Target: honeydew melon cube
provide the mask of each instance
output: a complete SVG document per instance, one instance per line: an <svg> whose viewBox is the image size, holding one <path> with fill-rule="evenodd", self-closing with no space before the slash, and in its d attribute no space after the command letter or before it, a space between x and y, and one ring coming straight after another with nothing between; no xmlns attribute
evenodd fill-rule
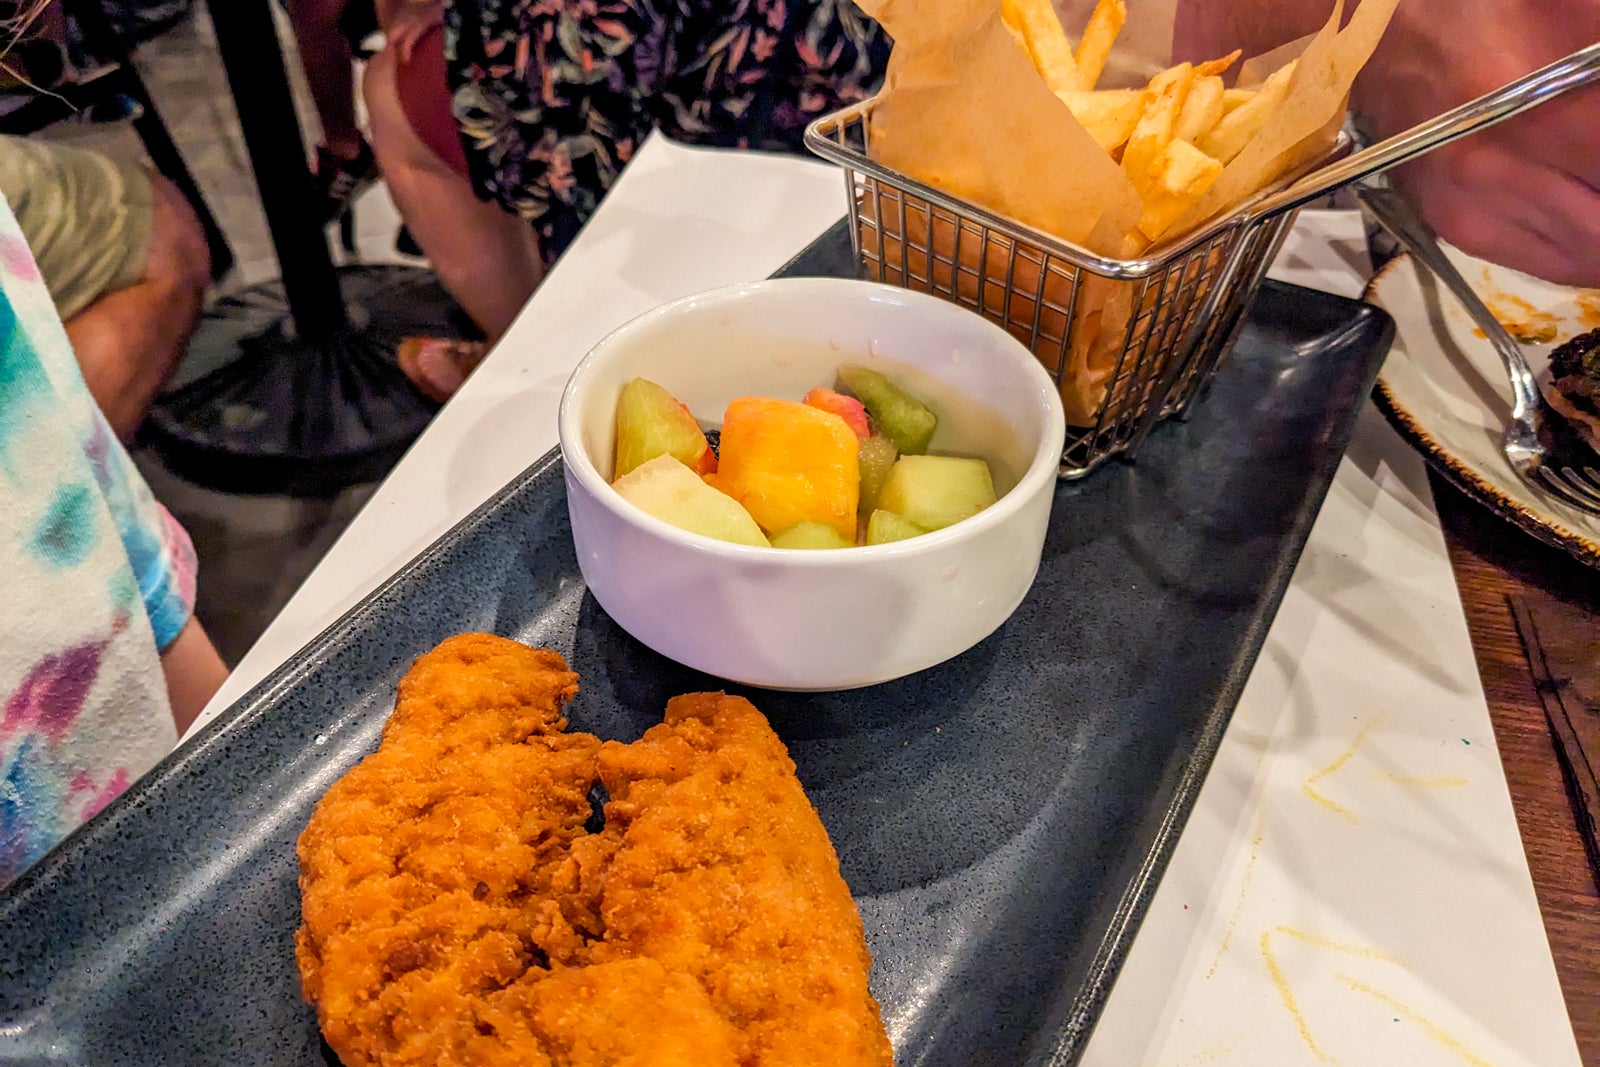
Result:
<svg viewBox="0 0 1600 1067"><path fill-rule="evenodd" d="M892 440L901 454L920 454L926 452L937 426L937 418L932 411L883 373L859 365L845 364L838 368L838 378L864 405L879 429Z"/></svg>
<svg viewBox="0 0 1600 1067"><path fill-rule="evenodd" d="M907 539L930 532L927 528L918 525L895 514L880 509L872 512L868 521L866 541L867 545L878 545Z"/></svg>
<svg viewBox="0 0 1600 1067"><path fill-rule="evenodd" d="M672 455L698 474L706 474L716 469L716 457L693 415L662 386L644 378L634 378L625 385L619 394L616 415L614 478L621 478L646 462L662 455Z"/></svg>
<svg viewBox="0 0 1600 1067"><path fill-rule="evenodd" d="M859 509L868 513L876 508L879 495L898 456L898 451L890 438L880 434L873 434L861 442L858 458L860 473Z"/></svg>
<svg viewBox="0 0 1600 1067"><path fill-rule="evenodd" d="M707 484L702 477L671 455L663 455L643 463L612 485L625 500L649 514L678 528L728 542L764 547L770 544L747 510L730 497Z"/></svg>
<svg viewBox="0 0 1600 1067"><path fill-rule="evenodd" d="M795 549L832 549L854 547L854 542L845 538L830 524L813 521L804 521L774 535L770 540L774 548Z"/></svg>
<svg viewBox="0 0 1600 1067"><path fill-rule="evenodd" d="M878 499L878 507L931 530L941 529L976 514L994 503L996 499L991 472L983 460L973 458L925 455L909 455L900 457L891 470Z"/></svg>

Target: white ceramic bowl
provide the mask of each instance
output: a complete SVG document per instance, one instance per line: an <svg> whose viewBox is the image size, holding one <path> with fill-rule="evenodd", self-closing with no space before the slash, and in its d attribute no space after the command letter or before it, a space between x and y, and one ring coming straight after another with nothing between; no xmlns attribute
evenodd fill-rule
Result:
<svg viewBox="0 0 1600 1067"><path fill-rule="evenodd" d="M606 336L579 364L564 391L559 416L571 526L582 574L598 602L623 629L666 657L721 678L776 690L828 690L863 686L902 677L956 656L992 633L1018 606L1037 574L1064 437L1064 416L1053 382L1028 350L996 325L943 300L886 286L838 279L784 279L725 288L663 305ZM932 449L980 455L991 463L1000 497L988 510L942 530L894 544L832 550L786 550L735 545L680 530L633 507L610 489L616 402L623 383L639 375L663 385L708 425L717 425L729 401L744 394L798 399L814 386L832 385L839 363L859 362L891 374L941 416Z"/></svg>

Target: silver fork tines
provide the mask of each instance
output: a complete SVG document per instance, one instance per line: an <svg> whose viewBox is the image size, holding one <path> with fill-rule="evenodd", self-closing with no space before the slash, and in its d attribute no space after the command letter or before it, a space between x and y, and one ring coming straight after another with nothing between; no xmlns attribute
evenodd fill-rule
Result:
<svg viewBox="0 0 1600 1067"><path fill-rule="evenodd" d="M1542 409L1534 377L1519 346L1458 272L1438 244L1435 235L1414 205L1396 189L1357 186L1356 191L1361 202L1386 229L1455 296L1503 360L1513 394L1512 416L1502 439L1502 450L1514 471L1530 486L1580 510L1600 515L1600 475L1592 455L1581 459L1552 453L1540 439Z"/></svg>
<svg viewBox="0 0 1600 1067"><path fill-rule="evenodd" d="M1591 467L1582 468L1580 472L1566 466L1556 469L1548 463L1541 468L1541 472L1547 481L1558 484L1568 493L1569 497L1576 497L1580 502L1575 505L1600 514L1600 472Z"/></svg>

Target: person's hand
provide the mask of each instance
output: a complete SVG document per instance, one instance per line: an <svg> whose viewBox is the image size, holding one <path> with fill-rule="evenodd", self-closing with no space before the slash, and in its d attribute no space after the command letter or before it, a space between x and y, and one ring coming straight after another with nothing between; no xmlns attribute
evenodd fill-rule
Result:
<svg viewBox="0 0 1600 1067"><path fill-rule="evenodd" d="M1440 149L1392 173L1396 184L1413 196L1440 235L1469 253L1564 284L1600 286L1600 89L1591 86ZM1355 83L1352 104L1382 138L1401 131L1600 39L1600 0L1485 0L1466 6L1455 0L1401 0L1383 40ZM1270 5L1250 0L1180 0L1174 37L1176 59L1221 55L1237 46L1252 56L1317 29L1332 10L1328 0L1288 0Z"/></svg>
<svg viewBox="0 0 1600 1067"><path fill-rule="evenodd" d="M1430 224L1446 239L1469 253L1564 284L1600 287L1600 86L1579 90L1433 152L1394 173L1394 182L1417 200ZM1392 135L1600 39L1600 0L1496 0L1465 6L1454 0L1402 0L1378 50L1357 80L1351 106L1370 120L1378 136Z"/></svg>
<svg viewBox="0 0 1600 1067"><path fill-rule="evenodd" d="M385 31L386 43L402 63L410 63L415 46L427 32L443 22L443 0L405 0L395 6L393 14Z"/></svg>

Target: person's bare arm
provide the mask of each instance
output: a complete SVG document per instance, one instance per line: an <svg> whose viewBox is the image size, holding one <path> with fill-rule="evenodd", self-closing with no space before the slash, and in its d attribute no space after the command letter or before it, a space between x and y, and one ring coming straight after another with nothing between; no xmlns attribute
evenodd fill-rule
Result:
<svg viewBox="0 0 1600 1067"><path fill-rule="evenodd" d="M179 634L160 655L175 725L180 736L186 732L228 676L229 672L199 622L191 617Z"/></svg>
<svg viewBox="0 0 1600 1067"><path fill-rule="evenodd" d="M1471 253L1566 284L1600 287L1600 88L1590 87L1439 150L1397 172L1394 180L1418 200L1427 218L1444 237ZM1452 0L1401 0L1386 35L1354 86L1352 105L1382 138L1394 134L1600 39L1600 0L1486 0L1468 5ZM1174 34L1176 59L1221 55L1237 46L1254 55L1315 30L1332 10L1331 0L1288 0L1270 4L1252 0L1180 0Z"/></svg>
<svg viewBox="0 0 1600 1067"><path fill-rule="evenodd" d="M1200 62L1227 54L1237 47L1247 57L1261 54L1318 30L1332 11L1331 0L1178 0L1174 28L1173 61Z"/></svg>
<svg viewBox="0 0 1600 1067"><path fill-rule="evenodd" d="M1591 86L1427 155L1400 171L1394 180L1419 201L1427 218L1441 234L1468 252L1566 284L1600 286L1600 89ZM1355 88L1352 106L1370 120L1378 136L1391 135L1600 40L1600 0L1490 0L1466 6L1447 0L1402 0L1389 30Z"/></svg>

